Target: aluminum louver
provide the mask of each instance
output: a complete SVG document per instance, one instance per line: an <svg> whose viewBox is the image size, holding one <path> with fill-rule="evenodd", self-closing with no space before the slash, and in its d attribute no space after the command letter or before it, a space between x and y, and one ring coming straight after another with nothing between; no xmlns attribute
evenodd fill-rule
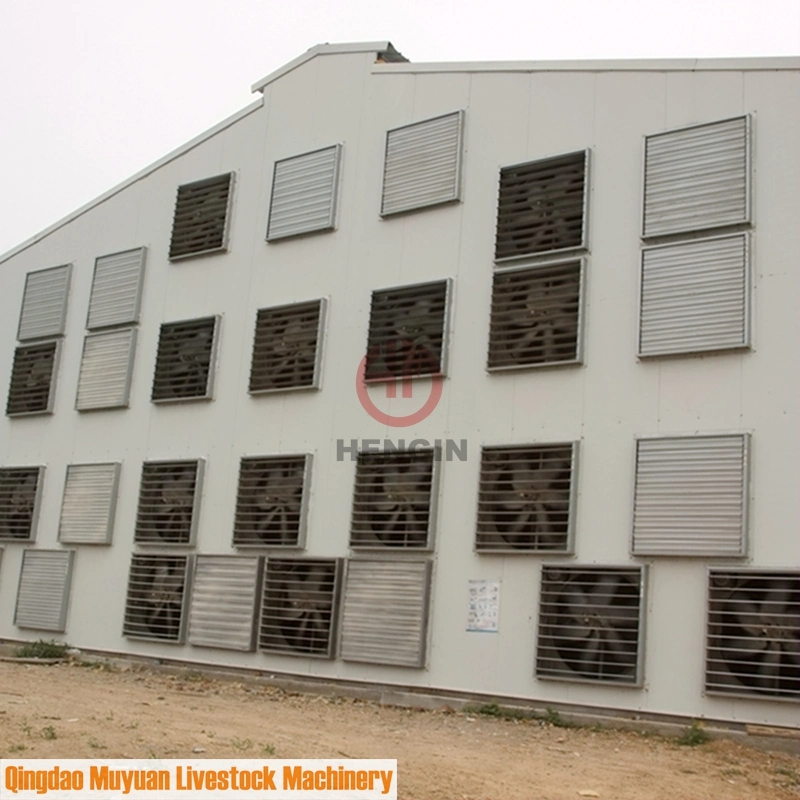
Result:
<svg viewBox="0 0 800 800"><path fill-rule="evenodd" d="M316 388L319 384L319 368L325 303L322 299L284 306L262 309L257 312L249 385L249 393L266 392L300 388Z"/></svg>
<svg viewBox="0 0 800 800"><path fill-rule="evenodd" d="M341 658L346 661L423 668L425 661L431 566L429 561L392 561L350 560L347 565L347 576L343 599L341 646Z"/></svg>
<svg viewBox="0 0 800 800"><path fill-rule="evenodd" d="M334 146L275 162L267 236L268 242L302 234L332 230L335 225L335 218L341 146Z"/></svg>
<svg viewBox="0 0 800 800"><path fill-rule="evenodd" d="M179 187L176 200L169 256L171 260L223 251L227 249L227 233L233 182L233 172L183 185Z"/></svg>
<svg viewBox="0 0 800 800"><path fill-rule="evenodd" d="M55 379L57 368L60 342L51 341L16 347L7 400L6 411L7 416L19 416L31 414L52 413L55 396Z"/></svg>
<svg viewBox="0 0 800 800"><path fill-rule="evenodd" d="M645 140L645 165L643 237L660 236L749 222L749 117L741 117L649 136Z"/></svg>
<svg viewBox="0 0 800 800"><path fill-rule="evenodd" d="M478 510L476 549L480 552L567 552L571 551L573 522L574 474L577 444L530 445L519 447L484 447L482 453Z"/></svg>
<svg viewBox="0 0 800 800"><path fill-rule="evenodd" d="M588 150L503 168L500 175L495 254L495 261L543 254L570 249L581 249L587 247L586 224L586 199Z"/></svg>
<svg viewBox="0 0 800 800"><path fill-rule="evenodd" d="M443 375L445 371L448 281L438 282L376 291L372 294L365 371L365 380L383 381L429 375Z"/></svg>
<svg viewBox="0 0 800 800"><path fill-rule="evenodd" d="M464 112L460 111L388 131L386 141L381 215L385 216L459 200Z"/></svg>
<svg viewBox="0 0 800 800"><path fill-rule="evenodd" d="M101 257L96 259L86 327L91 330L112 326L137 323L139 319L139 312L146 248L143 247Z"/></svg>
<svg viewBox="0 0 800 800"><path fill-rule="evenodd" d="M530 268L498 271L494 273L487 364L489 371L533 366L578 363L582 360L581 342L582 261Z"/></svg>
<svg viewBox="0 0 800 800"><path fill-rule="evenodd" d="M137 333L135 329L122 329L113 331L89 335L85 337L79 377L76 404L76 409L80 411L128 407L132 372Z"/></svg>
<svg viewBox="0 0 800 800"><path fill-rule="evenodd" d="M61 633L65 631L67 610L70 591L74 552L67 550L29 550L24 550L14 619L14 623L17 627Z"/></svg>
<svg viewBox="0 0 800 800"><path fill-rule="evenodd" d="M8 467L0 468L0 540L33 540L36 525L44 467L36 466L32 467Z"/></svg>
<svg viewBox="0 0 800 800"><path fill-rule="evenodd" d="M233 542L235 546L302 547L305 530L306 511L311 471L311 455L289 455L242 458L240 464L236 512L234 524Z"/></svg>
<svg viewBox="0 0 800 800"><path fill-rule="evenodd" d="M183 614L189 564L189 557L185 555L149 555L136 554L132 555L127 591L123 635L132 638L163 641L180 642L183 637Z"/></svg>
<svg viewBox="0 0 800 800"><path fill-rule="evenodd" d="M747 303L748 299L749 252L747 235L741 234L735 236L694 241L644 249L642 253L641 303L639 356L664 355L746 347L749 343Z"/></svg>
<svg viewBox="0 0 800 800"><path fill-rule="evenodd" d="M191 544L194 540L199 510L204 461L200 459L189 461L147 462L143 464L134 537L134 541L141 544Z"/></svg>
<svg viewBox="0 0 800 800"><path fill-rule="evenodd" d="M210 399L212 391L217 322L216 316L190 321L161 324L151 398L153 402L193 399Z"/></svg>
<svg viewBox="0 0 800 800"><path fill-rule="evenodd" d="M436 467L434 450L417 450L412 453L358 453L350 536L350 546L354 548L370 548L427 549L432 546L432 535L436 517L435 502Z"/></svg>
<svg viewBox="0 0 800 800"><path fill-rule="evenodd" d="M335 640L334 631L337 613L341 566L340 559L269 559L267 563L262 602L258 649L263 652L332 658Z"/></svg>
<svg viewBox="0 0 800 800"><path fill-rule="evenodd" d="M68 465L61 514L59 533L59 542L71 544L111 544L120 468L120 463Z"/></svg>
<svg viewBox="0 0 800 800"><path fill-rule="evenodd" d="M254 647L255 617L261 571L261 558L254 557L198 555L196 559L189 615L188 640L191 645L250 652Z"/></svg>
<svg viewBox="0 0 800 800"><path fill-rule="evenodd" d="M641 684L641 641L643 605L643 574L640 568L582 567L543 567L542 578L536 669L537 677L636 685Z"/></svg>
<svg viewBox="0 0 800 800"><path fill-rule="evenodd" d="M800 698L800 586L800 573L787 571L741 571L711 570L709 577L709 610L706 649L705 687L708 692L751 696L759 698L789 699L795 702Z"/></svg>
<svg viewBox="0 0 800 800"><path fill-rule="evenodd" d="M70 264L27 274L18 330L18 339L22 341L64 335L70 278L72 268Z"/></svg>
<svg viewBox="0 0 800 800"><path fill-rule="evenodd" d="M746 434L729 435L638 439L633 529L633 553L637 555L742 556L746 551L747 490L749 441Z"/></svg>

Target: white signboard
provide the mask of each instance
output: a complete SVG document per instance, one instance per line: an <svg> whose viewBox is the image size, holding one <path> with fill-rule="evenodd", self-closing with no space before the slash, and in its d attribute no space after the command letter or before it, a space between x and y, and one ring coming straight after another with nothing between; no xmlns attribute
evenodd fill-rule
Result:
<svg viewBox="0 0 800 800"><path fill-rule="evenodd" d="M499 602L500 580L486 580L470 579L468 585L468 608L467 631L480 632L498 632L499 618Z"/></svg>

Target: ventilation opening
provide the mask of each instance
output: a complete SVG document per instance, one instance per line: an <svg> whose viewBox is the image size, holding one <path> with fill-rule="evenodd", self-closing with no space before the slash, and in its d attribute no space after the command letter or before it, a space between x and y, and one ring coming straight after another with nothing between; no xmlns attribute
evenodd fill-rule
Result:
<svg viewBox="0 0 800 800"><path fill-rule="evenodd" d="M544 568L542 581L536 673L539 677L627 684L635 685L639 683L642 576L640 569L583 568Z"/></svg>
<svg viewBox="0 0 800 800"><path fill-rule="evenodd" d="M41 467L27 467L23 468L0 468L0 539L29 540L33 539L33 527L37 504Z"/></svg>
<svg viewBox="0 0 800 800"><path fill-rule="evenodd" d="M741 572L712 571L710 575L709 609L706 670L706 687L707 691L764 697L797 699L800 695L800 663L797 656L800 651L800 573L782 572L746 574Z"/></svg>
<svg viewBox="0 0 800 800"><path fill-rule="evenodd" d="M258 310L249 386L250 393L299 388L311 388L317 385L317 368L322 309L322 300L288 306Z"/></svg>
<svg viewBox="0 0 800 800"><path fill-rule="evenodd" d="M234 546L256 545L296 547L300 545L304 518L304 492L308 456L287 456L245 458L241 460L234 531Z"/></svg>
<svg viewBox="0 0 800 800"><path fill-rule="evenodd" d="M148 555L134 555L132 559L128 585L123 632L124 637L179 642L182 634L183 605L188 562L188 556Z"/></svg>
<svg viewBox="0 0 800 800"><path fill-rule="evenodd" d="M567 264L518 270L498 272L494 274L487 368L492 370L560 363L574 363L580 360L579 345L581 290L581 262L572 262Z"/></svg>
<svg viewBox="0 0 800 800"><path fill-rule="evenodd" d="M197 488L201 477L201 462L195 461L180 462L152 462L143 464L134 541L138 543L157 544L190 544L193 539L198 492Z"/></svg>
<svg viewBox="0 0 800 800"><path fill-rule="evenodd" d="M447 280L429 284L373 292L370 317L365 373L366 380L389 380L428 375L439 375L443 373L443 364L447 291Z"/></svg>
<svg viewBox="0 0 800 800"><path fill-rule="evenodd" d="M482 457L478 509L477 550L483 552L503 551L552 552L567 552L570 544L570 528L573 458L573 445L534 446L521 448L484 448Z"/></svg>
<svg viewBox="0 0 800 800"><path fill-rule="evenodd" d="M6 409L6 415L12 416L41 413L50 413L52 409L54 376L57 350L57 341L38 344L16 347Z"/></svg>
<svg viewBox="0 0 800 800"><path fill-rule="evenodd" d="M259 642L259 650L266 652L319 656L329 659L333 654L333 629L339 589L340 561L332 559L268 559L263 596Z"/></svg>
<svg viewBox="0 0 800 800"><path fill-rule="evenodd" d="M223 250L226 246L226 233L229 202L233 177L233 173L229 173L178 187L169 256L171 260Z"/></svg>
<svg viewBox="0 0 800 800"><path fill-rule="evenodd" d="M161 327L152 393L153 402L188 399L209 399L211 388L212 359L217 319L214 317L192 321L163 324Z"/></svg>
<svg viewBox="0 0 800 800"><path fill-rule="evenodd" d="M587 151L504 168L500 174L500 180L495 258L498 260L585 247L585 223L584 218Z"/></svg>
<svg viewBox="0 0 800 800"><path fill-rule="evenodd" d="M433 519L432 504L434 469L434 450L411 453L359 454L357 463L350 543L351 547L377 548L422 549L428 548Z"/></svg>

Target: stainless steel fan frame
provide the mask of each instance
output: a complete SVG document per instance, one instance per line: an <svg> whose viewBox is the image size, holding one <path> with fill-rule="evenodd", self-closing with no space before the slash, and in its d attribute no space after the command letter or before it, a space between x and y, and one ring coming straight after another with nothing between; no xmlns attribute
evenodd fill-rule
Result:
<svg viewBox="0 0 800 800"><path fill-rule="evenodd" d="M575 554L575 529L576 525L580 451L581 440L564 440L505 444L501 443L481 443L478 479L478 490L475 497L475 535L473 539L473 552L482 558L496 555L505 556L525 556L550 557L558 559ZM571 447L569 506L566 543L564 548L556 550L548 550L507 547L481 547L478 538L478 523L480 511L480 485L484 453L517 451L550 446Z"/></svg>
<svg viewBox="0 0 800 800"><path fill-rule="evenodd" d="M291 303L257 309L256 314L256 322L253 332L253 346L254 348L258 322L258 312L264 310L277 311L315 302L319 304L313 379L309 385L299 386L277 387L251 390L248 385L247 393L252 397L289 392L303 392L319 390L321 386L321 379L323 367L326 322L328 312L329 296L306 300L299 300ZM251 350L251 365L254 352Z"/></svg>
<svg viewBox="0 0 800 800"><path fill-rule="evenodd" d="M750 568L738 565L729 566L719 564L706 566L705 616L704 620L705 634L701 696L718 699L731 698L739 698L751 701L759 701L773 703L790 703L797 705L798 695L775 695L753 689L749 691L731 674L730 679L731 690L708 685L708 675L714 655L719 650L711 644L712 629L711 618L711 600L712 580L715 576L732 575L739 579L755 578L783 574L795 576L800 580L800 569L785 566L761 566ZM725 665L725 658L721 654L716 657L719 662Z"/></svg>
<svg viewBox="0 0 800 800"><path fill-rule="evenodd" d="M535 637L536 641L534 660L534 676L535 680L587 684L611 688L634 689L645 688L644 664L647 635L646 625L649 570L647 564L595 564L585 565L568 563L543 563L540 568L537 607L538 612ZM600 573L612 571L639 572L638 590L637 647L634 674L630 680L616 680L605 678L591 678L572 672L569 666L564 663L564 673L559 675L541 674L538 669L540 648L546 647L554 654L553 660L562 661L551 641L544 643L542 629L550 626L544 620L542 597L546 571L562 570L566 573L582 573L591 572Z"/></svg>
<svg viewBox="0 0 800 800"><path fill-rule="evenodd" d="M44 487L46 468L44 465L37 465L24 465L6 466L2 467L2 471L26 470L30 470L34 469L38 470L37 477L37 482L31 516L31 521L29 534L27 538L20 538L2 535L0 531L0 542L20 542L28 544L35 542L37 533Z"/></svg>
<svg viewBox="0 0 800 800"><path fill-rule="evenodd" d="M38 340L27 340L21 343L15 348L10 380L13 376L13 362L16 358L17 351L21 349L28 349L45 345L55 345L53 356L52 367L50 374L48 399L47 406L43 409L12 412L6 412L6 416L10 418L27 417L54 414L55 399L63 347L63 339L55 339L49 337ZM9 384L9 393L11 388Z"/></svg>

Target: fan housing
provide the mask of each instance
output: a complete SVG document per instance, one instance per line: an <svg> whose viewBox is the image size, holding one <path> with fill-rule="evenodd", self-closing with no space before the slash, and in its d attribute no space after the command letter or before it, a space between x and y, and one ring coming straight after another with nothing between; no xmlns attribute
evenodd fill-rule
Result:
<svg viewBox="0 0 800 800"><path fill-rule="evenodd" d="M44 467L8 467L0 469L0 540L29 541L33 539L40 497L41 478Z"/></svg>
<svg viewBox="0 0 800 800"><path fill-rule="evenodd" d="M193 544L200 497L200 486L204 469L204 460L144 462L142 470L137 515L134 537L134 542L148 544L173 544L188 545Z"/></svg>
<svg viewBox="0 0 800 800"><path fill-rule="evenodd" d="M185 555L154 555L134 554L132 558L127 591L123 635L132 638L176 642L182 641L183 635L184 603L186 592L189 557Z"/></svg>
<svg viewBox="0 0 800 800"><path fill-rule="evenodd" d="M6 409L6 414L11 417L34 414L52 413L54 400L54 379L60 343L54 341L18 346L15 351Z"/></svg>
<svg viewBox="0 0 800 800"><path fill-rule="evenodd" d="M215 348L218 316L195 320L161 324L151 399L154 403L193 399L211 399Z"/></svg>

